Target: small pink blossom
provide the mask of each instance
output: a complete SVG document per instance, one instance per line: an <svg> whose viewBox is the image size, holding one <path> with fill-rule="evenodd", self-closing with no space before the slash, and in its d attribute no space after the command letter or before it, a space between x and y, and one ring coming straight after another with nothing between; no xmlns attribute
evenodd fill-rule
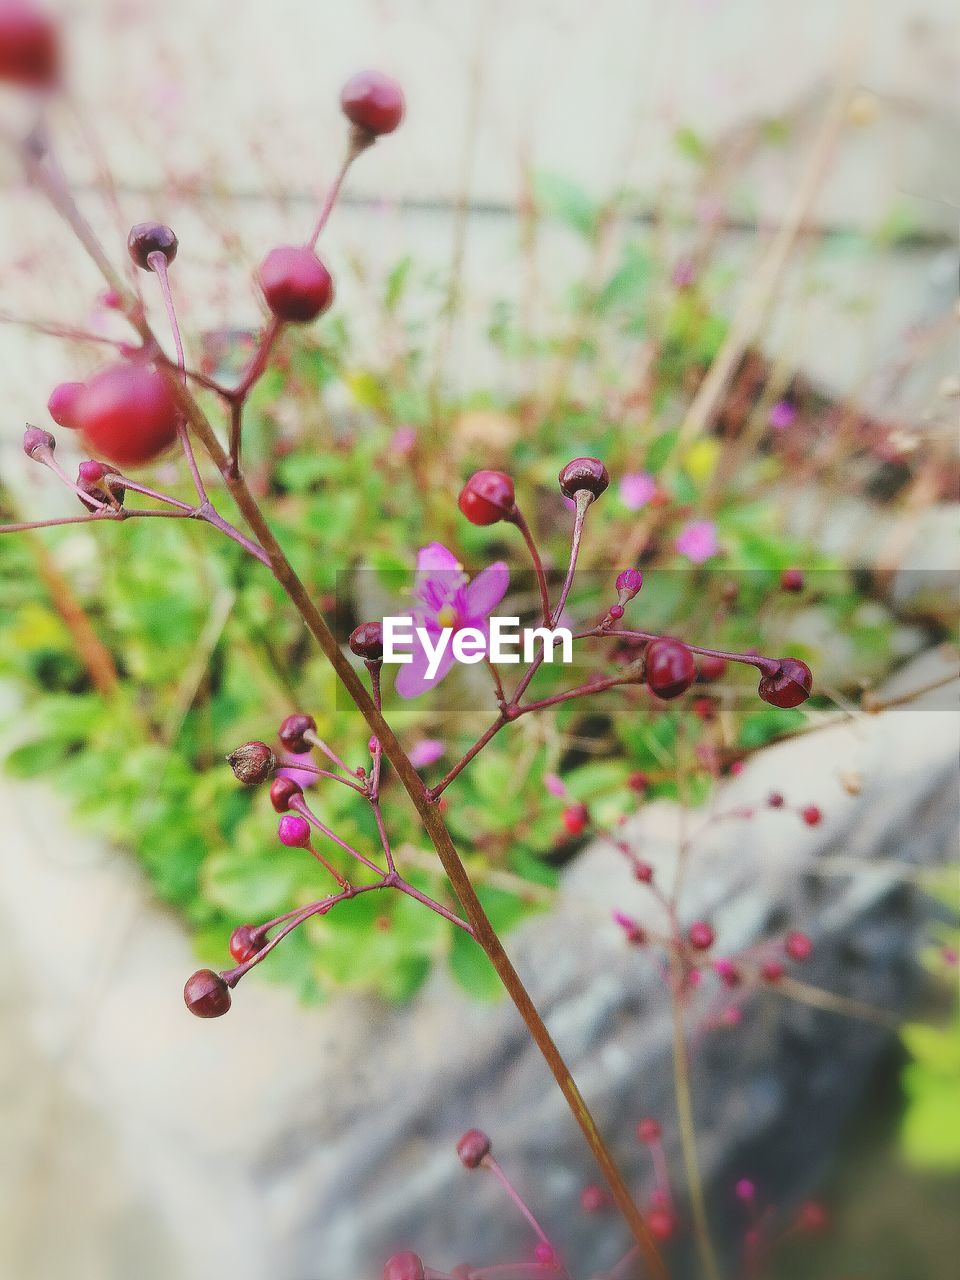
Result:
<svg viewBox="0 0 960 1280"><path fill-rule="evenodd" d="M291 763L278 768L276 772L277 776L287 778L297 783L304 788L315 783L317 779L316 767L312 754L309 750L305 753L287 753L287 758ZM301 761L313 767L308 769L296 767L295 761Z"/></svg>
<svg viewBox="0 0 960 1280"><path fill-rule="evenodd" d="M417 441L416 431L412 426L404 425L398 427L392 435L389 446L390 453L399 460L405 460L413 451Z"/></svg>
<svg viewBox="0 0 960 1280"><path fill-rule="evenodd" d="M544 786L548 793L561 799L567 795L567 788L564 782L556 773L549 772L544 775Z"/></svg>
<svg viewBox="0 0 960 1280"><path fill-rule="evenodd" d="M719 550L715 525L711 521L701 520L687 523L680 532L675 541L675 549L695 564L700 564L717 554Z"/></svg>
<svg viewBox="0 0 960 1280"><path fill-rule="evenodd" d="M455 633L466 628L475 628L489 640L488 618L503 598L509 585L509 569L503 561L491 564L470 582L452 551L435 541L419 551L413 593L415 604L410 612L414 628L411 649L412 661L399 667L395 685L398 694L404 698L416 697L439 683L451 669L455 660L452 643L447 643L434 676L428 677L429 655L416 630L423 627L434 647L444 629Z"/></svg>
<svg viewBox="0 0 960 1280"><path fill-rule="evenodd" d="M771 405L768 416L768 424L771 429L777 431L785 430L792 426L796 420L798 410L788 401L782 399Z"/></svg>
<svg viewBox="0 0 960 1280"><path fill-rule="evenodd" d="M445 754L445 745L441 740L433 739L422 739L413 745L409 754L410 761L417 770L437 762Z"/></svg>
<svg viewBox="0 0 960 1280"><path fill-rule="evenodd" d="M633 511L639 510L651 500L657 491L657 485L653 476L645 472L623 474L619 487L620 500L627 509Z"/></svg>

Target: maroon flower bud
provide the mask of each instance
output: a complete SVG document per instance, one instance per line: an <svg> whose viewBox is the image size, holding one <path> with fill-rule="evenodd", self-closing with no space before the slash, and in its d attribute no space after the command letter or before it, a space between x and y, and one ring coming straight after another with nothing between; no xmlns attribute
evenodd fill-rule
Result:
<svg viewBox="0 0 960 1280"><path fill-rule="evenodd" d="M353 653L368 662L381 662L383 655L383 642L382 625L378 622L367 622L361 624L352 631L348 641L349 647Z"/></svg>
<svg viewBox="0 0 960 1280"><path fill-rule="evenodd" d="M821 823L823 816L821 809L815 805L807 805L801 809L800 814L802 819L807 826L816 826Z"/></svg>
<svg viewBox="0 0 960 1280"><path fill-rule="evenodd" d="M458 500L459 509L473 525L487 526L504 519L509 519L515 510L515 491L513 481L509 475L495 470L481 470L474 473L462 488Z"/></svg>
<svg viewBox="0 0 960 1280"><path fill-rule="evenodd" d="M647 686L658 696L665 699L671 699L681 695L693 684L696 674L696 668L692 652L681 641L668 637L661 637L650 642L645 652L645 671Z"/></svg>
<svg viewBox="0 0 960 1280"><path fill-rule="evenodd" d="M311 745L305 738L306 732L315 732L317 726L314 718L308 714L300 713L294 713L285 718L278 729L278 736L281 743L287 750L294 754L303 754L309 751Z"/></svg>
<svg viewBox="0 0 960 1280"><path fill-rule="evenodd" d="M574 459L566 464L559 474L559 485L564 496L574 500L578 491L587 490L595 500L605 491L609 484L609 475L604 465L597 458L584 457Z"/></svg>
<svg viewBox="0 0 960 1280"><path fill-rule="evenodd" d="M311 834L310 823L300 815L292 814L285 814L280 820L278 827L278 837L281 843L288 847L305 847L310 844Z"/></svg>
<svg viewBox="0 0 960 1280"><path fill-rule="evenodd" d="M781 792L773 792L768 796L767 803L768 807L775 809L782 808L785 804L785 798Z"/></svg>
<svg viewBox="0 0 960 1280"><path fill-rule="evenodd" d="M783 964L778 961L772 960L768 960L763 963L761 967L761 975L764 981L774 984L782 980L785 975L785 969Z"/></svg>
<svg viewBox="0 0 960 1280"><path fill-rule="evenodd" d="M247 785L255 785L266 781L274 772L277 762L274 753L267 744L259 741L250 741L239 747L226 758L238 780Z"/></svg>
<svg viewBox="0 0 960 1280"><path fill-rule="evenodd" d="M628 777L627 784L630 789L638 794L644 794L649 788L650 783L648 775L641 771L632 771Z"/></svg>
<svg viewBox="0 0 960 1280"><path fill-rule="evenodd" d="M634 568L630 568L620 572L616 579L615 585L619 595L619 603L623 604L634 598L641 588L643 583L643 576L641 570Z"/></svg>
<svg viewBox="0 0 960 1280"><path fill-rule="evenodd" d="M476 1169L491 1150L491 1140L482 1130L472 1129L464 1133L457 1143L457 1153L464 1166L469 1169Z"/></svg>
<svg viewBox="0 0 960 1280"><path fill-rule="evenodd" d="M403 120L405 104L402 91L397 83L379 71L367 70L356 74L344 85L340 98L341 108L350 122L359 128L376 137L393 132Z"/></svg>
<svg viewBox="0 0 960 1280"><path fill-rule="evenodd" d="M59 384L55 387L48 398L47 409L55 423L67 429L76 430L79 426L77 411L78 398L84 387L84 383L77 381L68 381Z"/></svg>
<svg viewBox="0 0 960 1280"><path fill-rule="evenodd" d="M208 969L201 969L192 975L187 981L184 987L184 1000L187 1007L195 1016L206 1019L220 1017L229 1011L232 1002L229 987L220 975Z"/></svg>
<svg viewBox="0 0 960 1280"><path fill-rule="evenodd" d="M780 577L780 586L783 591L791 593L798 593L802 591L804 587L804 576L802 571L798 568L787 568L782 571Z"/></svg>
<svg viewBox="0 0 960 1280"><path fill-rule="evenodd" d="M273 807L277 813L286 813L291 807L291 802L294 797L303 794L302 786L292 778L280 776L274 779L270 787L270 799Z"/></svg>
<svg viewBox="0 0 960 1280"><path fill-rule="evenodd" d="M53 453L56 447L55 437L47 431L37 427L28 425L24 431L23 442L24 453L33 460L41 460L43 452Z"/></svg>
<svg viewBox="0 0 960 1280"><path fill-rule="evenodd" d="M789 958L798 962L803 962L809 959L813 951L813 944L811 939L804 933L797 931L792 931L787 936L784 942L784 949Z"/></svg>
<svg viewBox="0 0 960 1280"><path fill-rule="evenodd" d="M711 925L705 921L699 920L692 923L688 930L688 939L691 945L695 950L704 951L709 950L715 939L715 932Z"/></svg>
<svg viewBox="0 0 960 1280"><path fill-rule="evenodd" d="M405 1251L394 1255L385 1262L383 1273L383 1280L424 1280L425 1270L422 1259L416 1254L410 1251Z"/></svg>
<svg viewBox="0 0 960 1280"><path fill-rule="evenodd" d="M260 951L266 944L266 937L251 925L245 924L234 929L230 937L229 948L231 954L238 964L244 964Z"/></svg>
<svg viewBox="0 0 960 1280"><path fill-rule="evenodd" d="M782 709L797 707L809 697L812 686L812 674L809 667L801 661L793 658L784 658L779 660L777 672L761 677L758 688L759 696L767 703Z"/></svg>
<svg viewBox="0 0 960 1280"><path fill-rule="evenodd" d="M652 883L654 876L654 868L650 863L643 860L637 860L634 869L634 877L638 882L648 884Z"/></svg>
<svg viewBox="0 0 960 1280"><path fill-rule="evenodd" d="M134 225L129 232L127 246L131 258L136 265L144 270L154 270L149 260L153 252L162 254L168 265L175 259L178 248L178 238L170 227L157 222L145 222Z"/></svg>
<svg viewBox="0 0 960 1280"><path fill-rule="evenodd" d="M81 503L90 511L96 511L96 502L122 506L125 499L126 489L122 485L116 484L109 486L102 482L107 475L114 473L114 469L103 463L96 460L87 460L79 464L76 482L77 487L96 501L87 501L80 496Z"/></svg>

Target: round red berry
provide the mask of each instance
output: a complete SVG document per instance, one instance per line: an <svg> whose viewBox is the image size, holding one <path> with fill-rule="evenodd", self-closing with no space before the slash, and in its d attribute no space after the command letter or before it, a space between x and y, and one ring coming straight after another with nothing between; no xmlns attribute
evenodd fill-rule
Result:
<svg viewBox="0 0 960 1280"><path fill-rule="evenodd" d="M294 754L303 754L309 751L311 745L304 736L307 732L315 732L317 726L314 718L308 714L300 713L295 713L286 717L281 724L278 731L278 736L281 743L287 750Z"/></svg>
<svg viewBox="0 0 960 1280"><path fill-rule="evenodd" d="M69 381L58 384L51 393L48 399L47 408L50 415L57 424L65 428L73 430L78 429L80 424L77 414L79 398L85 385L78 381Z"/></svg>
<svg viewBox="0 0 960 1280"><path fill-rule="evenodd" d="M405 1251L394 1255L384 1264L383 1280L424 1280L425 1270L422 1259L416 1254L410 1251Z"/></svg>
<svg viewBox="0 0 960 1280"><path fill-rule="evenodd" d="M495 470L481 470L474 473L462 488L458 500L459 509L473 525L488 526L511 516L515 509L515 493L513 481L509 475Z"/></svg>
<svg viewBox="0 0 960 1280"><path fill-rule="evenodd" d="M331 306L334 296L334 289L331 275L312 249L307 246L278 246L267 254L257 271L257 279L269 309L278 319L285 322L304 323L314 320Z"/></svg>
<svg viewBox="0 0 960 1280"><path fill-rule="evenodd" d="M782 709L788 709L798 706L809 697L812 687L812 674L809 667L801 661L793 658L780 659L777 671L761 678L758 688L760 698L769 704Z"/></svg>
<svg viewBox="0 0 960 1280"><path fill-rule="evenodd" d="M650 1210L646 1218L649 1229L654 1238L662 1242L669 1240L676 1230L677 1222L673 1213L667 1208L658 1207Z"/></svg>
<svg viewBox="0 0 960 1280"><path fill-rule="evenodd" d="M389 134L397 128L403 119L405 107L404 95L398 84L382 73L370 69L353 75L343 88L340 99L341 108L350 122L375 136Z"/></svg>
<svg viewBox="0 0 960 1280"><path fill-rule="evenodd" d="M810 826L816 826L821 823L823 816L822 812L818 806L814 805L809 805L801 808L801 816L804 823Z"/></svg>
<svg viewBox="0 0 960 1280"><path fill-rule="evenodd" d="M178 410L165 380L159 372L141 363L119 363L100 370L86 382L76 400L76 417L83 440L92 453L98 454L119 465L129 466L148 464L173 444L177 437Z"/></svg>
<svg viewBox="0 0 960 1280"><path fill-rule="evenodd" d="M464 1133L457 1143L457 1153L462 1163L469 1169L476 1169L491 1150L491 1141L487 1134L478 1129L471 1129Z"/></svg>
<svg viewBox="0 0 960 1280"><path fill-rule="evenodd" d="M728 664L726 659L712 654L700 654L697 659L699 679L704 682L708 682L719 679L725 674Z"/></svg>
<svg viewBox="0 0 960 1280"><path fill-rule="evenodd" d="M826 1208L820 1201L808 1201L803 1204L798 1212L797 1225L801 1230L812 1233L819 1233L827 1227L829 1220L829 1216Z"/></svg>
<svg viewBox="0 0 960 1280"><path fill-rule="evenodd" d="M595 498L599 497L609 486L609 476L607 470L600 460L592 457L580 457L572 460L563 467L558 477L561 490L566 498L575 499L578 491L585 490Z"/></svg>
<svg viewBox="0 0 960 1280"><path fill-rule="evenodd" d="M650 783L648 775L641 771L634 771L629 774L627 781L628 787L637 794L643 794L648 790Z"/></svg>
<svg viewBox="0 0 960 1280"><path fill-rule="evenodd" d="M696 676L696 668L692 652L680 641L667 637L652 640L647 647L645 657L646 682L651 691L663 699L671 699L681 695L692 685Z"/></svg>
<svg viewBox="0 0 960 1280"><path fill-rule="evenodd" d="M609 1197L603 1188L596 1184L588 1184L582 1188L580 1195L580 1202L582 1210L590 1215L600 1212L609 1205Z"/></svg>
<svg viewBox="0 0 960 1280"><path fill-rule="evenodd" d="M588 807L578 802L564 809L562 816L563 825L567 833L572 836L577 836L583 833L590 821L590 816Z"/></svg>
<svg viewBox="0 0 960 1280"><path fill-rule="evenodd" d="M637 1135L641 1142L648 1144L652 1144L660 1139L662 1132L660 1124L654 1119L650 1117L644 1117L638 1123L636 1127Z"/></svg>
<svg viewBox="0 0 960 1280"><path fill-rule="evenodd" d="M383 657L383 633L382 624L378 622L367 622L361 624L352 631L348 643L350 648L353 653L368 662L381 662Z"/></svg>
<svg viewBox="0 0 960 1280"><path fill-rule="evenodd" d="M280 776L275 778L271 784L270 791L271 804L277 813L285 813L290 809L293 798L303 794L302 786L292 778Z"/></svg>
<svg viewBox="0 0 960 1280"><path fill-rule="evenodd" d="M798 568L787 568L782 571L780 577L780 584L783 591L791 593L798 593L802 591L804 587L804 576L802 571Z"/></svg>
<svg viewBox="0 0 960 1280"><path fill-rule="evenodd" d="M230 989L221 976L209 969L201 969L192 975L187 981L184 987L184 1000L187 1007L195 1016L206 1019L220 1017L228 1012L232 1003Z"/></svg>
<svg viewBox="0 0 960 1280"><path fill-rule="evenodd" d="M29 88L50 88L58 81L60 68L59 32L56 25L48 15L27 0L4 0L0 5L0 79Z"/></svg>
<svg viewBox="0 0 960 1280"><path fill-rule="evenodd" d="M242 925L234 929L231 935L229 943L229 949L232 956L239 964L244 964L261 950L266 942L265 937L251 925Z"/></svg>
<svg viewBox="0 0 960 1280"><path fill-rule="evenodd" d="M711 947L715 939L715 932L712 926L706 921L694 921L688 929L688 938L691 946L696 950L705 951Z"/></svg>
<svg viewBox="0 0 960 1280"><path fill-rule="evenodd" d="M784 950L791 959L798 962L803 962L809 959L813 951L813 944L811 939L804 933L797 931L792 931L787 936L784 942Z"/></svg>

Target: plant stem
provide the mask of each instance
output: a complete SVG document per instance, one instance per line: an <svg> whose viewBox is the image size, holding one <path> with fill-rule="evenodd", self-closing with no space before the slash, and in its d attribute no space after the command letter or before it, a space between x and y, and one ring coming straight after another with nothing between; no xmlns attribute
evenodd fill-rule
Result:
<svg viewBox="0 0 960 1280"><path fill-rule="evenodd" d="M698 1160L690 1084L689 1061L685 1033L681 995L682 972L680 955L675 947L671 951L671 974L670 987L673 1031L673 1067L678 1123L696 1241L703 1269L705 1280L720 1280L720 1275L711 1239Z"/></svg>

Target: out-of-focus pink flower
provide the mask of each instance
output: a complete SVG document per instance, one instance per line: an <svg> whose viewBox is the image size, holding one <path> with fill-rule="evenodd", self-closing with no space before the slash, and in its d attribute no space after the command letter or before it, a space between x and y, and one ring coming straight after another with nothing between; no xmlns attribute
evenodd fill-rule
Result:
<svg viewBox="0 0 960 1280"><path fill-rule="evenodd" d="M395 685L398 694L405 698L416 697L440 682L450 670L455 660L452 642L447 644L432 678L427 675L430 659L426 648L417 633L417 628L424 628L433 647L444 630L459 631L466 628L476 628L488 641L489 635L487 620L506 593L509 583L509 569L504 562L495 562L469 581L452 552L441 544L434 542L421 549L418 554L413 596L417 603L411 612L414 630L411 648L412 662L400 666Z"/></svg>
<svg viewBox="0 0 960 1280"><path fill-rule="evenodd" d="M768 416L768 424L771 429L777 431L785 430L792 426L796 420L797 410L789 401L781 399L774 403L770 408Z"/></svg>
<svg viewBox="0 0 960 1280"><path fill-rule="evenodd" d="M564 782L556 773L549 772L544 775L544 785L548 793L556 797L562 798L567 795L567 788Z"/></svg>
<svg viewBox="0 0 960 1280"><path fill-rule="evenodd" d="M298 768L294 765L279 767L276 772L277 776L284 777L296 782L304 788L315 783L317 779L316 768L312 753L309 751L305 753L287 753L287 758L293 761L300 760L314 767L310 769Z"/></svg>
<svg viewBox="0 0 960 1280"><path fill-rule="evenodd" d="M635 511L640 509L652 499L657 490L657 485L653 476L646 472L624 473L619 486L619 494L621 501L628 510Z"/></svg>
<svg viewBox="0 0 960 1280"><path fill-rule="evenodd" d="M695 564L700 564L717 554L719 550L715 525L711 521L701 520L687 523L680 532L675 541L675 549Z"/></svg>
<svg viewBox="0 0 960 1280"><path fill-rule="evenodd" d="M688 288L695 282L696 274L694 263L688 258L682 258L674 265L671 275L672 282L676 288Z"/></svg>
<svg viewBox="0 0 960 1280"><path fill-rule="evenodd" d="M412 452L416 444L417 437L415 428L408 425L398 426L391 438L389 448L390 452L395 458L402 460L408 457Z"/></svg>
<svg viewBox="0 0 960 1280"><path fill-rule="evenodd" d="M426 767L438 761L445 753L445 744L439 739L422 739L413 745L409 754L410 760L414 767L418 769Z"/></svg>

